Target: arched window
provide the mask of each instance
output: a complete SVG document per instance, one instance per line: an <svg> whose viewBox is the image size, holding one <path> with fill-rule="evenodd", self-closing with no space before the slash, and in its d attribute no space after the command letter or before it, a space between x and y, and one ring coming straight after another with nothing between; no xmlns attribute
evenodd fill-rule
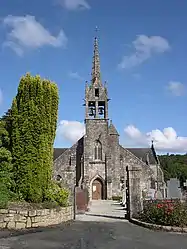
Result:
<svg viewBox="0 0 187 249"><path fill-rule="evenodd" d="M156 183L155 185L155 181L151 176L150 183L150 187L151 189L155 189L156 185L155 187Z"/></svg>
<svg viewBox="0 0 187 249"><path fill-rule="evenodd" d="M102 160L102 147L101 143L97 140L95 143L94 154L95 160Z"/></svg>
<svg viewBox="0 0 187 249"><path fill-rule="evenodd" d="M62 179L63 178L59 175L57 175L56 179L59 183Z"/></svg>

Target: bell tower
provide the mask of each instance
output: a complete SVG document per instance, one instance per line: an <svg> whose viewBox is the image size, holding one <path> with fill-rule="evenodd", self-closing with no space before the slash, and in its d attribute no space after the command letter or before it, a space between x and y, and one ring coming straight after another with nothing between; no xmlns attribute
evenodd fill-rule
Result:
<svg viewBox="0 0 187 249"><path fill-rule="evenodd" d="M108 97L106 84L103 85L101 79L100 65L99 52L98 45L98 41L97 37L95 37L94 42L94 50L92 66L91 82L90 85L86 84L85 95L85 124L87 120L94 119L101 119L108 120Z"/></svg>
<svg viewBox="0 0 187 249"><path fill-rule="evenodd" d="M103 84L101 79L100 64L98 44L98 40L97 35L94 39L94 48L92 65L91 82L86 84L85 91L85 124L86 132L84 138L84 167L83 180L84 184L89 190L89 195L91 199L97 198L95 195L97 191L95 193L95 182L100 183L100 199L107 199L107 186L106 188L107 180L107 160L109 152L109 138L108 115L108 96L106 84Z"/></svg>

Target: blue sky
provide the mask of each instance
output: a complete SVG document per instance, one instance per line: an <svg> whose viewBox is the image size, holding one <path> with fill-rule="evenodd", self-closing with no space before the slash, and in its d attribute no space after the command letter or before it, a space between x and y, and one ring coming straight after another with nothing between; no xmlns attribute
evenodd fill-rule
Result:
<svg viewBox="0 0 187 249"><path fill-rule="evenodd" d="M54 81L58 84L60 97L59 112L59 122L55 146L62 147L70 146L84 131L84 113L83 102L85 81L91 79L91 67L93 51L93 40L95 33L95 26L99 26L99 45L102 77L103 81L107 81L110 100L109 114L121 135L120 139L123 146L149 146L151 139L155 140L155 146L160 151L187 152L186 99L187 75L185 71L187 63L187 52L186 48L187 40L186 24L187 14L187 1L167 0L163 1L159 0L119 0L113 1L87 0L34 0L30 1L20 0L0 0L0 73L1 77L0 86L0 113L3 114L11 105L12 99L16 94L20 77L26 73L39 74Z"/></svg>

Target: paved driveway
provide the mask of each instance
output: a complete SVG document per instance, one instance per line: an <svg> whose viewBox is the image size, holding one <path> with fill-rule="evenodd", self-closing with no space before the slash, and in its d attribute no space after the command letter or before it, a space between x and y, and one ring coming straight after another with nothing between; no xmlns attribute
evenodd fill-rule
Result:
<svg viewBox="0 0 187 249"><path fill-rule="evenodd" d="M125 216L126 211L124 209L119 203L120 202L117 202L109 200L92 200L91 203L90 209L88 213L88 214L97 215L108 217L113 217L124 218Z"/></svg>
<svg viewBox="0 0 187 249"><path fill-rule="evenodd" d="M84 215L86 216L79 216L78 220L67 226L59 226L55 228L50 228L44 229L40 232L30 233L23 235L19 235L0 239L0 249L63 249L61 248L70 249L126 249L183 249L187 249L187 235L181 234L172 234L164 232L154 232L131 224L124 220L119 220L107 218L90 216Z"/></svg>

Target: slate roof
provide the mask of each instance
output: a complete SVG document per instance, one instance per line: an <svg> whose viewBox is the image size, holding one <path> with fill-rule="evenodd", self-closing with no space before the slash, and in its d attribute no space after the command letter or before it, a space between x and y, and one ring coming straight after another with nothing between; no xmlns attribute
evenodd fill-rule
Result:
<svg viewBox="0 0 187 249"><path fill-rule="evenodd" d="M147 160L147 155L149 155L149 164L157 164L157 159L155 158L154 151L153 152L152 148L125 148L128 150L137 157L143 161L143 162L148 163Z"/></svg>
<svg viewBox="0 0 187 249"><path fill-rule="evenodd" d="M158 162L157 163L156 152L155 153L154 149L150 148L125 148L129 151L144 162L147 163L148 163L147 160L147 155L149 155L149 164L157 164ZM54 148L53 160L55 160L69 148ZM113 132L112 134L114 134Z"/></svg>
<svg viewBox="0 0 187 249"><path fill-rule="evenodd" d="M54 148L53 158L54 162L59 156L65 152L68 148Z"/></svg>

